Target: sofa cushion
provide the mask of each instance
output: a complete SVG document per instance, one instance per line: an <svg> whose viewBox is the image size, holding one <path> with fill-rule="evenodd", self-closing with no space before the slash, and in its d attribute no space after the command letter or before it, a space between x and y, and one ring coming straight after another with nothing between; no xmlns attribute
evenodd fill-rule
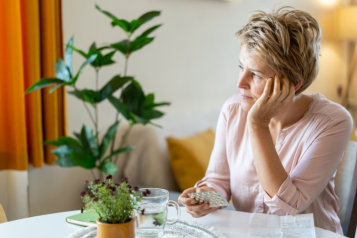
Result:
<svg viewBox="0 0 357 238"><path fill-rule="evenodd" d="M210 156L213 149L214 143L215 135L212 129L209 129L204 132L197 134L193 136L185 138L180 138L168 137L167 139L171 162L175 178L178 185L181 191L194 186L196 182L203 178L209 163Z"/></svg>

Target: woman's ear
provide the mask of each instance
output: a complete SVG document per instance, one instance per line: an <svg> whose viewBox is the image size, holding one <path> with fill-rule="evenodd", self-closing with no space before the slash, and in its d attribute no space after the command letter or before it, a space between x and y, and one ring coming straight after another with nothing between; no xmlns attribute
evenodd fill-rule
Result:
<svg viewBox="0 0 357 238"><path fill-rule="evenodd" d="M295 86L295 92L300 89L300 88L302 85L302 80L299 80L297 84Z"/></svg>

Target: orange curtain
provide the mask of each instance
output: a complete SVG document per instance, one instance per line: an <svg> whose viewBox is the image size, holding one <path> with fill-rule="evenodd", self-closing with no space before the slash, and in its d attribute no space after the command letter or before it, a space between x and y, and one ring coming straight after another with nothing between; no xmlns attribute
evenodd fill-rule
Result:
<svg viewBox="0 0 357 238"><path fill-rule="evenodd" d="M50 95L46 89L25 95L25 90L42 77L55 77L54 66L56 59L63 56L61 16L61 0L14 0L8 1L0 0L0 7L0 98L0 170L7 169L26 170L29 162L35 167L42 167L43 163L52 164L56 158L50 152L52 148L48 146L43 147L43 141L56 139L61 136L66 135L65 91L62 87Z"/></svg>

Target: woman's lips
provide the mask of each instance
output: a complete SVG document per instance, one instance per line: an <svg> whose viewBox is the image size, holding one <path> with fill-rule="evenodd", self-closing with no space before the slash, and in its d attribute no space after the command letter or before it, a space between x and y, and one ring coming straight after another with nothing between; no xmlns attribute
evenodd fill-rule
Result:
<svg viewBox="0 0 357 238"><path fill-rule="evenodd" d="M249 97L241 94L241 98L244 99L252 99L252 97Z"/></svg>

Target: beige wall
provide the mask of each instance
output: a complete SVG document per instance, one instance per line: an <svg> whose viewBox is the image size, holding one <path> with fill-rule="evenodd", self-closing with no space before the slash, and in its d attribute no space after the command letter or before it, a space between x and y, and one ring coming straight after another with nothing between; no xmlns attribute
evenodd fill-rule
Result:
<svg viewBox="0 0 357 238"><path fill-rule="evenodd" d="M229 96L238 92L237 87L239 46L234 37L234 33L244 25L250 12L254 10L266 10L284 5L288 5L310 12L325 24L321 27L327 34L332 26L331 19L333 7L341 3L337 3L333 6L324 5L317 0L242 0L238 2L228 2L217 0L63 0L63 16L64 38L66 43L71 36L75 34L75 46L81 49L87 49L93 41L101 44L119 41L125 36L118 28L111 28L109 19L95 9L93 4L97 3L101 8L109 11L121 18L133 19L150 10L162 10L162 16L145 25L144 29L155 24L164 23L163 27L155 32L156 39L152 44L132 55L129 64L129 74L137 77L146 92L155 92L158 101L170 101L173 105L162 109L170 114L218 109ZM92 177L88 171L78 168L65 169L53 166L46 166L41 169L29 168L29 200L31 216L81 208L79 193L83 187L83 181ZM337 101L336 87L344 80L346 71L342 43L326 37L322 45L321 68L317 81L306 91L309 93L320 92L333 101ZM79 130L83 123L92 126L81 102L68 95L68 130L70 134ZM115 112L107 102L100 104L100 121L99 130L103 131L114 121ZM122 72L124 60L118 52L114 57L119 64L103 69L100 75L100 86L114 75ZM78 81L78 88L94 88L94 70L88 66ZM74 70L78 69L83 60L80 55L74 55Z"/></svg>

